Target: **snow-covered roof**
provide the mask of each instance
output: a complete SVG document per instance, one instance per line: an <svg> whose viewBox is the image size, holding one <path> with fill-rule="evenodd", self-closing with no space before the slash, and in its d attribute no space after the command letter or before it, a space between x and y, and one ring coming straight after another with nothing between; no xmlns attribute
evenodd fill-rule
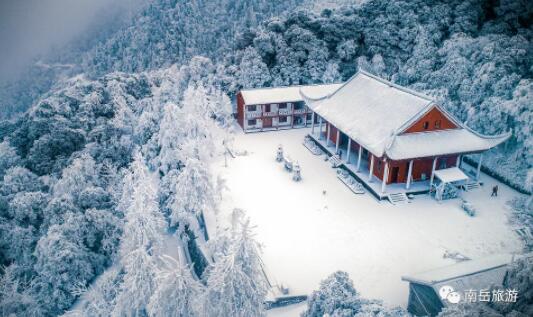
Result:
<svg viewBox="0 0 533 317"><path fill-rule="evenodd" d="M322 98L316 98L307 94L306 90L301 90L304 99L311 108L326 120L334 125L376 155L380 156L384 151L391 136L409 120L428 109L434 103L430 98L360 70L360 71L337 90L331 94Z"/></svg>
<svg viewBox="0 0 533 317"><path fill-rule="evenodd" d="M498 254L482 258L465 261L436 269L409 276L403 276L402 280L406 281L430 286L439 285L443 283L450 284L452 280L463 279L474 275L483 273L500 268L504 267L513 261L513 255L509 254Z"/></svg>
<svg viewBox="0 0 533 317"><path fill-rule="evenodd" d="M319 85L306 85L282 87L264 88L241 90L242 97L247 105L251 105L275 103L293 102L304 101L300 94L300 90L305 91L305 93L314 98L321 98L331 93L340 87L343 84L321 84Z"/></svg>
<svg viewBox="0 0 533 317"><path fill-rule="evenodd" d="M400 86L361 70L335 91L322 97L317 97L310 94L304 89L300 89L300 93L307 104L311 109L351 138L375 155L381 157L385 154L390 158L395 160L488 150L506 140L511 134L506 134L492 137L479 134L469 129L440 107L429 97L404 87ZM407 127L435 107L459 126L458 129L416 133L409 133L401 134Z"/></svg>
<svg viewBox="0 0 533 317"><path fill-rule="evenodd" d="M395 136L389 148L385 149L388 157L394 160L398 160L460 153L484 151L496 146L506 140L510 137L510 133L505 134L492 137L479 134L465 127L457 129L443 130L413 133L407 133Z"/></svg>
<svg viewBox="0 0 533 317"><path fill-rule="evenodd" d="M461 170L457 167L450 167L452 168L447 168L434 171L436 172L433 174L443 182L448 183L461 181L468 180L468 176Z"/></svg>

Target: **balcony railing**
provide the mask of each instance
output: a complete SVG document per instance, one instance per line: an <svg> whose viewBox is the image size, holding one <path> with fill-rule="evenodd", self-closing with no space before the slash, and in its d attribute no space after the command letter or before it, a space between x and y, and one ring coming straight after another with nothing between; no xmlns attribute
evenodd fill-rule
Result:
<svg viewBox="0 0 533 317"><path fill-rule="evenodd" d="M299 109L295 109L294 111L294 114L305 114L307 111L307 109L303 108Z"/></svg>
<svg viewBox="0 0 533 317"><path fill-rule="evenodd" d="M292 113L292 109L280 109L279 111L279 115L291 115Z"/></svg>
<svg viewBox="0 0 533 317"><path fill-rule="evenodd" d="M246 118L249 119L253 119L258 118L262 116L262 112L260 111L256 111L252 112L247 112L246 114Z"/></svg>
<svg viewBox="0 0 533 317"><path fill-rule="evenodd" d="M278 112L276 111L272 111L270 112L265 112L264 111L263 116L268 117L273 117L278 115Z"/></svg>

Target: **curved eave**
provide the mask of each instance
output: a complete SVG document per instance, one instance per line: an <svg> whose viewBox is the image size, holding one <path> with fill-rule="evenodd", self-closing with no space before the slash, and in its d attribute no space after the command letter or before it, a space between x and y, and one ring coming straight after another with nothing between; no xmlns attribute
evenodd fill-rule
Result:
<svg viewBox="0 0 533 317"><path fill-rule="evenodd" d="M406 160L419 158L460 154L481 152L489 150L506 141L512 134L508 133L492 136L488 136L480 134L470 129L465 127L465 129L455 129L404 134L395 137L391 146L387 148L385 153L387 157L393 160Z"/></svg>

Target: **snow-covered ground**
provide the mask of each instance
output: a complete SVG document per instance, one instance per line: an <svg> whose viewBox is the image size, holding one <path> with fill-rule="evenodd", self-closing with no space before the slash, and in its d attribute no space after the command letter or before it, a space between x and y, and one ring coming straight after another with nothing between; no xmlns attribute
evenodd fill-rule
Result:
<svg viewBox="0 0 533 317"><path fill-rule="evenodd" d="M229 160L226 168L223 156L213 164L214 173L225 179L228 189L224 194L223 206L218 214L207 219L210 233L216 232L216 226L228 226L230 213L235 207L244 209L256 227L257 239L263 246L263 259L272 280L289 288L291 295L309 294L318 287L320 281L336 270L346 270L354 282L356 288L364 297L384 300L386 304L406 306L408 295L408 283L401 281L401 276L432 269L454 262L443 257L445 250L456 251L473 259L490 254L521 251L521 242L507 223L506 215L508 211L505 202L517 193L500 183L500 197L490 199L490 189L496 181L483 174L484 187L463 195L477 207L478 215L470 218L461 208L459 199L438 203L427 195L417 196L410 204L392 205L386 201L379 202L371 194L355 195L337 179L336 172L322 157L314 156L301 144L309 129L290 130L247 134L237 133L234 147L237 152L248 152ZM301 165L303 180L293 183L291 176L275 158L277 144L282 144L286 154ZM273 310L269 315L282 316L297 315L304 307L300 306Z"/></svg>

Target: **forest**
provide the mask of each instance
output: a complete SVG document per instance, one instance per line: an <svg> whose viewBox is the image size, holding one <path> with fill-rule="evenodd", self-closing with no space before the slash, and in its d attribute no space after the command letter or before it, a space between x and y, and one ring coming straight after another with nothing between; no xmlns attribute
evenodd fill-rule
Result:
<svg viewBox="0 0 533 317"><path fill-rule="evenodd" d="M502 147L492 151L482 162L485 168L515 187L530 193L533 183L533 139L531 130L533 95L533 50L532 41L533 2L525 0L471 1L373 0L354 5L333 6L320 11L304 1L195 1L153 0L129 20L110 25L108 33L98 29L91 41L82 41L44 58L47 63L73 63L68 69L30 67L21 78L0 87L2 113L0 127L0 316L55 316L65 314L83 297L82 316L264 316L267 285L261 273L260 248L245 215L237 215L233 229L205 245L212 257L200 269L160 257L163 236L175 233L192 253L197 246L189 244L191 237L206 236L202 221L203 213L217 211L223 183L212 183L207 161L231 142L233 122L232 97L242 88L345 81L360 68L434 96L443 106L473 128L489 135L512 130L513 138ZM324 280L320 288L310 296L305 316L406 316L402 309L388 309L379 302L361 298L346 273L338 272ZM507 316L510 307L460 307L442 314L454 317L472 309ZM520 263L510 278L523 283L531 271L532 263ZM512 308L518 316L531 314L531 292ZM525 199L516 203L523 221L531 226L533 217Z"/></svg>

